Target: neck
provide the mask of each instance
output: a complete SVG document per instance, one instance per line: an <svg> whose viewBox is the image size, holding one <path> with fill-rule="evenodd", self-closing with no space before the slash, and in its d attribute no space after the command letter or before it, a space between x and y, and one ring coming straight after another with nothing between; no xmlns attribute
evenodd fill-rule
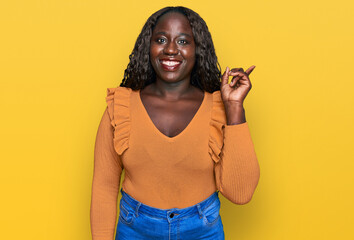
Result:
<svg viewBox="0 0 354 240"><path fill-rule="evenodd" d="M151 84L151 89L155 94L160 96L166 99L167 100L176 100L180 99L183 95L187 94L193 91L193 87L189 82L183 81L185 82L168 83L160 81L155 82Z"/></svg>

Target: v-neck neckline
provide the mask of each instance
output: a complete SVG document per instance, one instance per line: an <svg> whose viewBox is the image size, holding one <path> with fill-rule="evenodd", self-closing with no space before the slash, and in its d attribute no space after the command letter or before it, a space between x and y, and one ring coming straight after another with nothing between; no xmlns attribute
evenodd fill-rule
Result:
<svg viewBox="0 0 354 240"><path fill-rule="evenodd" d="M204 94L202 102L193 117L189 122L188 124L180 133L173 137L170 137L161 132L156 126L149 115L142 101L140 94L140 88L139 90L135 92L139 106L144 113L144 116L149 120L147 120L157 134L167 141L172 142L184 136L188 131L201 114L204 110L208 96L206 91L204 91Z"/></svg>

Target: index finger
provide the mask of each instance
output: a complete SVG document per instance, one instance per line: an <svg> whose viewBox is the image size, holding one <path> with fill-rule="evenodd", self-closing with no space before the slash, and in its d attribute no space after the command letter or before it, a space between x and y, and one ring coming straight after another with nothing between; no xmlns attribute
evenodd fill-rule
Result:
<svg viewBox="0 0 354 240"><path fill-rule="evenodd" d="M253 65L245 71L248 75L250 75L252 71L253 71L256 66L254 65Z"/></svg>

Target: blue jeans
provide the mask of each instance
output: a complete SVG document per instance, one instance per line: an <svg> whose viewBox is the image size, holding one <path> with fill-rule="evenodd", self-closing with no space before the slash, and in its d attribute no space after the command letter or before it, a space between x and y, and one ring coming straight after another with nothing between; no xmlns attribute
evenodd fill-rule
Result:
<svg viewBox="0 0 354 240"><path fill-rule="evenodd" d="M199 239L208 240L225 240L223 226L219 212L220 208L220 202L217 191L204 200L192 206L185 208L181 208L161 209L148 206L138 201L121 189L122 197L120 201L120 210L116 233L115 240L149 240L153 239L164 240L195 240Z"/></svg>

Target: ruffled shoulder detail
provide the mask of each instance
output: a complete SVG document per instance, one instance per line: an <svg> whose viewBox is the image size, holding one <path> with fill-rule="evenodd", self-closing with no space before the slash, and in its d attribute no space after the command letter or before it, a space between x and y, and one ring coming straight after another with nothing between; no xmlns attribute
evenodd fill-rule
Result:
<svg viewBox="0 0 354 240"><path fill-rule="evenodd" d="M125 150L129 148L130 124L130 97L132 89L120 86L116 88L107 88L107 92L106 101L109 115L111 119L111 124L114 128L114 145L116 152L121 156Z"/></svg>
<svg viewBox="0 0 354 240"><path fill-rule="evenodd" d="M211 113L210 125L209 146L209 153L214 162L216 163L220 161L222 147L223 147L224 132L224 128L226 123L226 116L225 111L224 104L221 97L221 93L220 90L219 90L212 93L213 103Z"/></svg>

